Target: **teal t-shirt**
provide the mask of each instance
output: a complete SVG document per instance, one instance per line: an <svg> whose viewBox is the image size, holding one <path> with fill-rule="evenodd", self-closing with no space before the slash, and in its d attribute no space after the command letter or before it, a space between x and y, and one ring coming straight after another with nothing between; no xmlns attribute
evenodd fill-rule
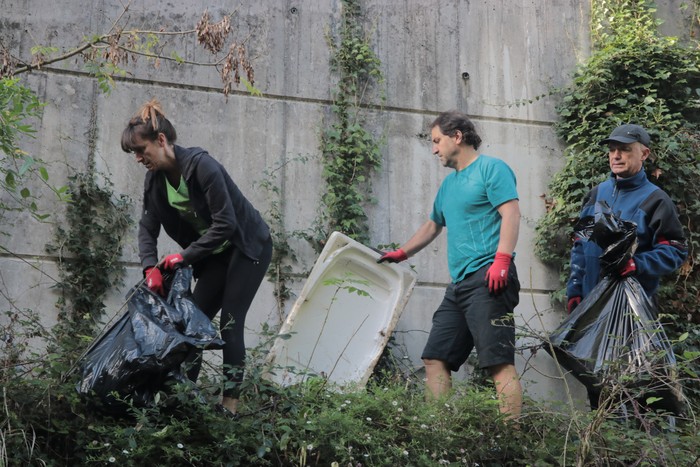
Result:
<svg viewBox="0 0 700 467"><path fill-rule="evenodd" d="M194 227L197 232L202 235L207 231L208 227L207 223L202 219L196 216L194 211L191 207L188 188L182 176L178 187L173 187L168 180L167 176L163 175L166 182L167 196L169 204L179 212L180 216ZM225 250L231 245L228 240L211 253L217 254Z"/></svg>
<svg viewBox="0 0 700 467"><path fill-rule="evenodd" d="M447 228L448 250L448 266L453 282L459 282L468 274L473 272L493 261L500 237L501 217L496 208L506 202L518 198L515 175L508 165L499 159L480 154L468 167L450 174L443 180L434 202L431 218L437 224Z"/></svg>

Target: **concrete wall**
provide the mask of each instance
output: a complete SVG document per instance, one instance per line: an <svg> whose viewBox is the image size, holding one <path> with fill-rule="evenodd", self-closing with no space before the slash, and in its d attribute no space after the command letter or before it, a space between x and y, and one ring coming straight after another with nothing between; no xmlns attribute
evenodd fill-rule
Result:
<svg viewBox="0 0 700 467"><path fill-rule="evenodd" d="M516 172L523 216L516 260L522 283L521 303L516 310L519 325L535 334L554 328L564 315L551 307L547 293L555 287L555 276L538 262L533 253L534 226L545 210L540 196L560 164L562 148L552 130L556 101L548 91L567 84L577 64L588 56L588 3L577 0L363 0L367 30L385 77L383 109L367 111L372 130L386 139L381 169L372 182L377 203L369 208L372 244L401 243L427 218L439 183L449 172L431 155L427 126L439 111L455 108L471 114L484 140L483 153L503 158ZM204 147L225 165L248 198L264 213L270 205L269 195L256 185L268 170L293 160L279 171L287 230L308 228L315 217L322 189L318 136L329 110L335 77L330 70L326 34L337 32L342 6L339 0L272 0L210 3L198 0L133 0L127 13L130 28L191 30L207 7L215 21L233 10L233 38L246 39L261 97L239 91L224 99L216 70L211 67L176 66L163 62L159 68L141 58L108 96L100 92L78 58L21 77L47 103L36 139L26 141L23 146L49 163L52 183L63 184L69 174L87 169L89 161L113 182L115 193L126 193L134 200L133 217L138 218L144 169L119 149L119 136L128 118L150 97L158 97L178 130L180 145ZM108 31L122 12L122 2L107 0L80 2L73 0L0 0L0 37L13 54L27 58L33 45L52 45L67 51L84 36ZM52 222L60 222L63 205L49 202L48 192L37 185L36 191L47 195L43 206L56 214L43 225L24 215L16 215L2 228L12 234L1 243L14 254L0 254L0 309L25 308L40 311L48 326L56 320L55 295L50 287L58 276L55 259L44 252L44 245L52 239ZM430 327L430 320L448 281L444 235L411 260L420 279L396 331L397 343L409 363L420 370L420 353ZM564 384L548 354L526 350L539 340L523 335L518 342L524 349L517 361L529 394L537 398L562 398ZM280 323L270 283L265 282L248 317L248 345L254 345L261 322ZM301 241L291 241L297 252L295 291L299 291L316 255ZM210 61L210 56L190 38L173 38L168 45L192 62ZM128 268L127 287L141 279L133 229L122 259ZM108 301L108 311L117 312L127 289L115 288ZM161 253L177 250L165 239ZM569 378L575 394L582 397L581 388ZM673 15L677 6L669 1L666 13ZM292 161L301 156L310 158L306 163Z"/></svg>

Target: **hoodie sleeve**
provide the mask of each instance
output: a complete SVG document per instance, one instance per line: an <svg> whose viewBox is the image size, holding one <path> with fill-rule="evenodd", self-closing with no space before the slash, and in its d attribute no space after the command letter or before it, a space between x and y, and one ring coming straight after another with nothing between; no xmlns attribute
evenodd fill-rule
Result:
<svg viewBox="0 0 700 467"><path fill-rule="evenodd" d="M182 253L183 257L187 263L193 263L209 255L226 241L231 239L240 227L233 200L227 186L225 169L208 154L202 154L197 157L194 173L197 186L207 206L211 218L209 226L204 234L186 248Z"/></svg>
<svg viewBox="0 0 700 467"><path fill-rule="evenodd" d="M150 202L150 191L149 189L152 185L152 175L148 174L144 182L144 193L141 217L139 221L138 230L138 239L139 253L142 269L144 270L157 264L158 260L157 240L160 232L161 224Z"/></svg>

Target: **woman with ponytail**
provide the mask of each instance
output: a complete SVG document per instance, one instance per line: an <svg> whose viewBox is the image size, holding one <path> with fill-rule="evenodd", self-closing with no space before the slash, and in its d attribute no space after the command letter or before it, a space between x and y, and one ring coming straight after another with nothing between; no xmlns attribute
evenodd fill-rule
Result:
<svg viewBox="0 0 700 467"><path fill-rule="evenodd" d="M222 405L232 413L236 414L245 362L244 326L247 313L271 260L272 244L269 228L258 212L240 191L224 167L203 149L197 147L187 148L175 144L177 137L175 129L165 115L159 102L154 99L145 104L128 123L122 134L121 147L125 152L134 154L137 162L146 166L142 214L139 222L138 235L139 254L148 287L156 293L164 294L162 273L179 265L191 265L197 282L193 292L194 303L211 319L221 310L220 324L221 336L225 343L223 350L224 373L227 380L224 386ZM161 228L181 247L181 251L168 253L159 262L157 241ZM187 376L195 382L201 366L201 353L194 357Z"/></svg>

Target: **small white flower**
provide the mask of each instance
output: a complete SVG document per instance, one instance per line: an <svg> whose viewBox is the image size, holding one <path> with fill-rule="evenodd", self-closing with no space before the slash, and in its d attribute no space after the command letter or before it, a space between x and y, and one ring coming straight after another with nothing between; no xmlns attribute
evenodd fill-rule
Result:
<svg viewBox="0 0 700 467"><path fill-rule="evenodd" d="M408 456L409 454L410 453L406 450L404 450L402 454L405 456Z"/></svg>
<svg viewBox="0 0 700 467"><path fill-rule="evenodd" d="M366 417L366 420L369 422L373 421L372 420L372 418L370 417Z"/></svg>
<svg viewBox="0 0 700 467"><path fill-rule="evenodd" d="M108 460L110 463L114 463L116 460L113 456L108 459Z"/></svg>
<svg viewBox="0 0 700 467"><path fill-rule="evenodd" d="M129 454L129 451L125 449L121 452L124 454Z"/></svg>
<svg viewBox="0 0 700 467"><path fill-rule="evenodd" d="M400 406L397 410L399 412L403 412L403 410Z"/></svg>
<svg viewBox="0 0 700 467"><path fill-rule="evenodd" d="M110 445L110 443L103 443L104 448L105 447L109 447Z"/></svg>
<svg viewBox="0 0 700 467"><path fill-rule="evenodd" d="M399 405L398 404L398 403L395 399L393 402L392 400L392 405L395 406Z"/></svg>
<svg viewBox="0 0 700 467"><path fill-rule="evenodd" d="M306 447L306 448L308 451L312 451L314 448L313 444L308 444Z"/></svg>
<svg viewBox="0 0 700 467"><path fill-rule="evenodd" d="M352 401L348 400L343 401L346 403L344 404L348 404L348 405L352 403L350 402Z"/></svg>
<svg viewBox="0 0 700 467"><path fill-rule="evenodd" d="M177 443L177 448L182 449L184 448L184 445L181 443Z"/></svg>
<svg viewBox="0 0 700 467"><path fill-rule="evenodd" d="M421 424L420 427L422 429L426 429L429 427L425 424Z"/></svg>

